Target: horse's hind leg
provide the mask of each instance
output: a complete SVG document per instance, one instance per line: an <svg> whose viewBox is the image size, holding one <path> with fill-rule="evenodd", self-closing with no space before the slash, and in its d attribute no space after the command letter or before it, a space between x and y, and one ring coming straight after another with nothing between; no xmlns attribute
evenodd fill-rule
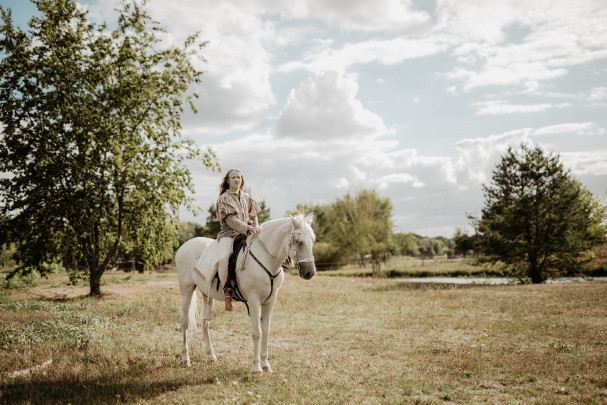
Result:
<svg viewBox="0 0 607 405"><path fill-rule="evenodd" d="M190 367L190 362L188 346L187 331L191 323L190 320L190 307L192 303L192 298L197 299L194 297L196 285L193 283L188 286L180 286L181 294L182 314L181 323L181 327L183 336L183 340L181 362L181 367ZM193 302L196 306L196 301ZM193 321L195 322L195 318Z"/></svg>
<svg viewBox="0 0 607 405"><path fill-rule="evenodd" d="M209 361L216 362L217 359L214 353L209 333L209 326L212 319L212 314L214 303L214 299L204 294L203 295L203 334L205 345L205 352Z"/></svg>

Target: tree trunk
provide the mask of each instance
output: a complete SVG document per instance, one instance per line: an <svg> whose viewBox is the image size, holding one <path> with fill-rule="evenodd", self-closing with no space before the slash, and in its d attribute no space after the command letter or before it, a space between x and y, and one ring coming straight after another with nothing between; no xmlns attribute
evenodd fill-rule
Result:
<svg viewBox="0 0 607 405"><path fill-rule="evenodd" d="M98 269L91 269L90 272L90 278L89 282L90 286L90 291L89 295L92 296L100 296L101 294L100 286L101 278L103 271L102 271Z"/></svg>
<svg viewBox="0 0 607 405"><path fill-rule="evenodd" d="M373 273L373 277L379 277L380 275L380 262L378 261L373 261L372 263Z"/></svg>
<svg viewBox="0 0 607 405"><path fill-rule="evenodd" d="M380 255L376 253L372 253L372 260L371 258L372 263L372 267L373 277L379 277L380 275L380 268L381 262L379 256Z"/></svg>
<svg viewBox="0 0 607 405"><path fill-rule="evenodd" d="M529 275L533 284L539 284L543 282L544 280L541 270L538 265L537 262L533 261L530 263L529 274Z"/></svg>

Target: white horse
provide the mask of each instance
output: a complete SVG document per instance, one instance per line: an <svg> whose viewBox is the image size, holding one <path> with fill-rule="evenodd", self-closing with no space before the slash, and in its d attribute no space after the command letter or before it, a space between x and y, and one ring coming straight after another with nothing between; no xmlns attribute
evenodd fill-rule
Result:
<svg viewBox="0 0 607 405"><path fill-rule="evenodd" d="M277 297L277 293L284 280L283 264L288 256L299 265L299 276L309 281L315 274L316 270L312 250L315 238L311 225L313 218L313 214L298 215L263 223L257 236L251 234L247 238L247 248L239 253L237 262L236 277L241 294L248 304L251 323L254 352L253 357L253 373L272 372L268 359L268 338L270 331L270 318ZM214 239L198 237L185 242L178 250L175 257L182 303L182 331L183 335L182 366L190 367L190 360L188 350L187 329L196 329L198 313L195 290L198 286L203 296L203 329L206 355L210 361L217 361L209 336L209 324L211 320L214 300L224 301L223 291L217 291L216 280L209 284L194 268L202 254L215 254L214 249L217 245Z"/></svg>

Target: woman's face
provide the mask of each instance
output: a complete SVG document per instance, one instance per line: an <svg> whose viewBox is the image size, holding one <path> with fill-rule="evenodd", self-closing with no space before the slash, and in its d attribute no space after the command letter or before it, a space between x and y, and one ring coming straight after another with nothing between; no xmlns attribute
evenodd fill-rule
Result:
<svg viewBox="0 0 607 405"><path fill-rule="evenodd" d="M228 179L229 189L232 191L238 191L242 182L242 177L240 173L240 172L233 170L228 175Z"/></svg>

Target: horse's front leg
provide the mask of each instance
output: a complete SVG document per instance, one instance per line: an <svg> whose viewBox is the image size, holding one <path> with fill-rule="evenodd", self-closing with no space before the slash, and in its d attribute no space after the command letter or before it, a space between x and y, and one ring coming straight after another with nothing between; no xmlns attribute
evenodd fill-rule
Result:
<svg viewBox="0 0 607 405"><path fill-rule="evenodd" d="M261 366L264 372L272 373L273 371L269 363L268 358L268 343L270 331L271 316L276 300L276 295L275 295L267 302L261 305L261 355L260 353Z"/></svg>
<svg viewBox="0 0 607 405"><path fill-rule="evenodd" d="M260 318L260 302L251 300L249 304L250 315L252 331L252 336L254 352L253 357L253 367L252 372L258 374L264 373L260 365L260 341L261 337Z"/></svg>

